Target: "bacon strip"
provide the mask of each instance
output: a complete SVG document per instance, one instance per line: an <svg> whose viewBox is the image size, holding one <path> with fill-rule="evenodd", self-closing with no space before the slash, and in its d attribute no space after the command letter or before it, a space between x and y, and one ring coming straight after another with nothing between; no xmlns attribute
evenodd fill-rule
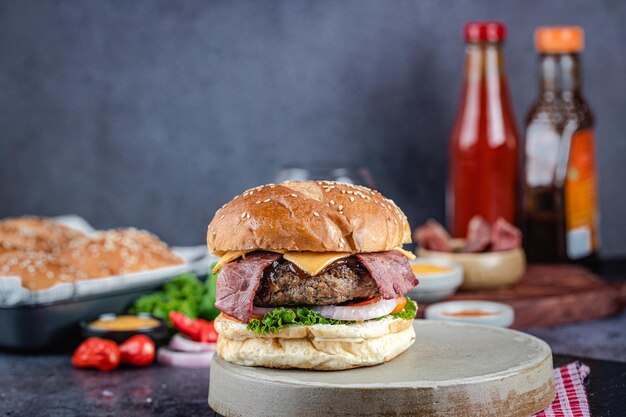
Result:
<svg viewBox="0 0 626 417"><path fill-rule="evenodd" d="M412 271L409 263L406 257L398 251L393 250L391 251L372 253L362 253L355 255L368 271L378 286L382 299L394 299L407 292L418 284L418 280Z"/></svg>
<svg viewBox="0 0 626 417"><path fill-rule="evenodd" d="M253 308L253 303L254 297L259 287L263 270L273 262L281 258L282 254L267 252L257 252L237 261L230 262L224 265L217 278L216 299L215 306L221 311L246 323L250 320Z"/></svg>
<svg viewBox="0 0 626 417"><path fill-rule="evenodd" d="M429 219L425 224L417 228L414 233L413 236L419 245L421 247L428 250L444 252L451 252L450 241L450 236L443 226L440 223L433 219Z"/></svg>

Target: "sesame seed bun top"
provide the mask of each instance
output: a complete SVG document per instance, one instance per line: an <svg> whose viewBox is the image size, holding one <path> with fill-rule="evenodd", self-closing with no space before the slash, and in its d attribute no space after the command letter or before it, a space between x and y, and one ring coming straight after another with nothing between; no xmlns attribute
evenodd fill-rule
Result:
<svg viewBox="0 0 626 417"><path fill-rule="evenodd" d="M172 252L169 247L154 235L146 231L130 228L100 232L84 238L75 240L59 252L59 259L68 264L82 271L90 278L95 278L128 273L168 266L183 263L182 259Z"/></svg>
<svg viewBox="0 0 626 417"><path fill-rule="evenodd" d="M54 221L39 217L31 216L23 216L21 217L7 218L0 221L0 253L16 250L52 252L74 240L85 235L79 231Z"/></svg>
<svg viewBox="0 0 626 417"><path fill-rule="evenodd" d="M334 252L379 252L393 249L411 241L410 229L406 216L393 202L375 191L365 187L329 181L289 181L279 184L271 184L253 188L236 197L218 210L208 227L207 240L209 251L218 256L228 251L244 251L263 250L279 252L293 251Z"/></svg>
<svg viewBox="0 0 626 417"><path fill-rule="evenodd" d="M85 274L77 269L67 265L60 261L54 256L48 253L40 252L12 252L0 256L0 275L5 276L17 276L21 277L23 287L32 290L41 290L49 288L57 284L74 282L78 280L86 278Z"/></svg>

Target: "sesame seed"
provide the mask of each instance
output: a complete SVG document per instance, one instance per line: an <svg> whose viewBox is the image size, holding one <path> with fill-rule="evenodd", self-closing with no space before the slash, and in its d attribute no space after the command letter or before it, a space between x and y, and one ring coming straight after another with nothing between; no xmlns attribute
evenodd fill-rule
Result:
<svg viewBox="0 0 626 417"><path fill-rule="evenodd" d="M333 205L335 204L334 200L330 200L330 204Z"/></svg>
<svg viewBox="0 0 626 417"><path fill-rule="evenodd" d="M342 243L346 243L345 242L344 238L340 238L340 242Z"/></svg>
<svg viewBox="0 0 626 417"><path fill-rule="evenodd" d="M339 205L338 208L339 211L342 211L343 209L343 205Z"/></svg>
<svg viewBox="0 0 626 417"><path fill-rule="evenodd" d="M244 218L246 216L246 212L245 211L241 214L241 218Z"/></svg>
<svg viewBox="0 0 626 417"><path fill-rule="evenodd" d="M261 200L258 200L254 203L256 204L260 204L261 202Z"/></svg>
<svg viewBox="0 0 626 417"><path fill-rule="evenodd" d="M342 195L343 194L346 194L346 190L341 190Z"/></svg>
<svg viewBox="0 0 626 417"><path fill-rule="evenodd" d="M355 198L354 197L350 197L350 201L354 202L355 200Z"/></svg>
<svg viewBox="0 0 626 417"><path fill-rule="evenodd" d="M272 199L268 198L263 201L266 203L267 203L271 201L271 200Z"/></svg>
<svg viewBox="0 0 626 417"><path fill-rule="evenodd" d="M292 197L296 198L298 196L296 194L292 193L291 196Z"/></svg>
<svg viewBox="0 0 626 417"><path fill-rule="evenodd" d="M313 211L313 215L317 217L321 216L320 215L317 211Z"/></svg>
<svg viewBox="0 0 626 417"><path fill-rule="evenodd" d="M327 192L327 193L331 191L331 188L326 188L325 192Z"/></svg>
<svg viewBox="0 0 626 417"><path fill-rule="evenodd" d="M222 214L219 219L222 220L225 216L225 214Z"/></svg>
<svg viewBox="0 0 626 417"><path fill-rule="evenodd" d="M247 220L248 219L250 219L250 215L248 212L246 215Z"/></svg>
<svg viewBox="0 0 626 417"><path fill-rule="evenodd" d="M213 231L212 234L213 237L217 236L216 235L216 231Z"/></svg>

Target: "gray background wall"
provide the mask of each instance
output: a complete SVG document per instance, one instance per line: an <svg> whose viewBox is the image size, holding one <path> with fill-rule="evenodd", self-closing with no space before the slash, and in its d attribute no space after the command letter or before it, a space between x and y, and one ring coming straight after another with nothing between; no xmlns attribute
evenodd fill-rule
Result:
<svg viewBox="0 0 626 417"><path fill-rule="evenodd" d="M626 202L625 85L626 3L618 1L360 1L0 1L0 216L28 213L51 215L77 212L98 227L133 225L150 229L172 244L200 244L215 209L245 188L272 180L278 165L295 161L341 159L370 167L382 191L400 203L414 225L431 216L443 219L447 142L460 90L463 55L461 25L471 19L498 19L508 23L510 36L506 48L510 87L520 123L536 93L537 63L532 41L534 27L547 24L581 24L589 35L584 56L584 90L596 114L601 183L603 256L626 256L626 219L622 215Z"/></svg>

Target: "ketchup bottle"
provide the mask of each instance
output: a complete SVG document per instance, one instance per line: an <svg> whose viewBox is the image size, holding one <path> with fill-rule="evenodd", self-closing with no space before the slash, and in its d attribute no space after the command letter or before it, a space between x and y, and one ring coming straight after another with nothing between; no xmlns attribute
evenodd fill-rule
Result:
<svg viewBox="0 0 626 417"><path fill-rule="evenodd" d="M504 66L503 42L506 35L506 25L496 22L470 22L464 26L464 37L466 42L464 82L459 108L449 146L449 180L447 198L448 226L453 236L466 237L468 221L475 215L480 215L492 224L500 216L516 225L519 138L509 95Z"/></svg>

